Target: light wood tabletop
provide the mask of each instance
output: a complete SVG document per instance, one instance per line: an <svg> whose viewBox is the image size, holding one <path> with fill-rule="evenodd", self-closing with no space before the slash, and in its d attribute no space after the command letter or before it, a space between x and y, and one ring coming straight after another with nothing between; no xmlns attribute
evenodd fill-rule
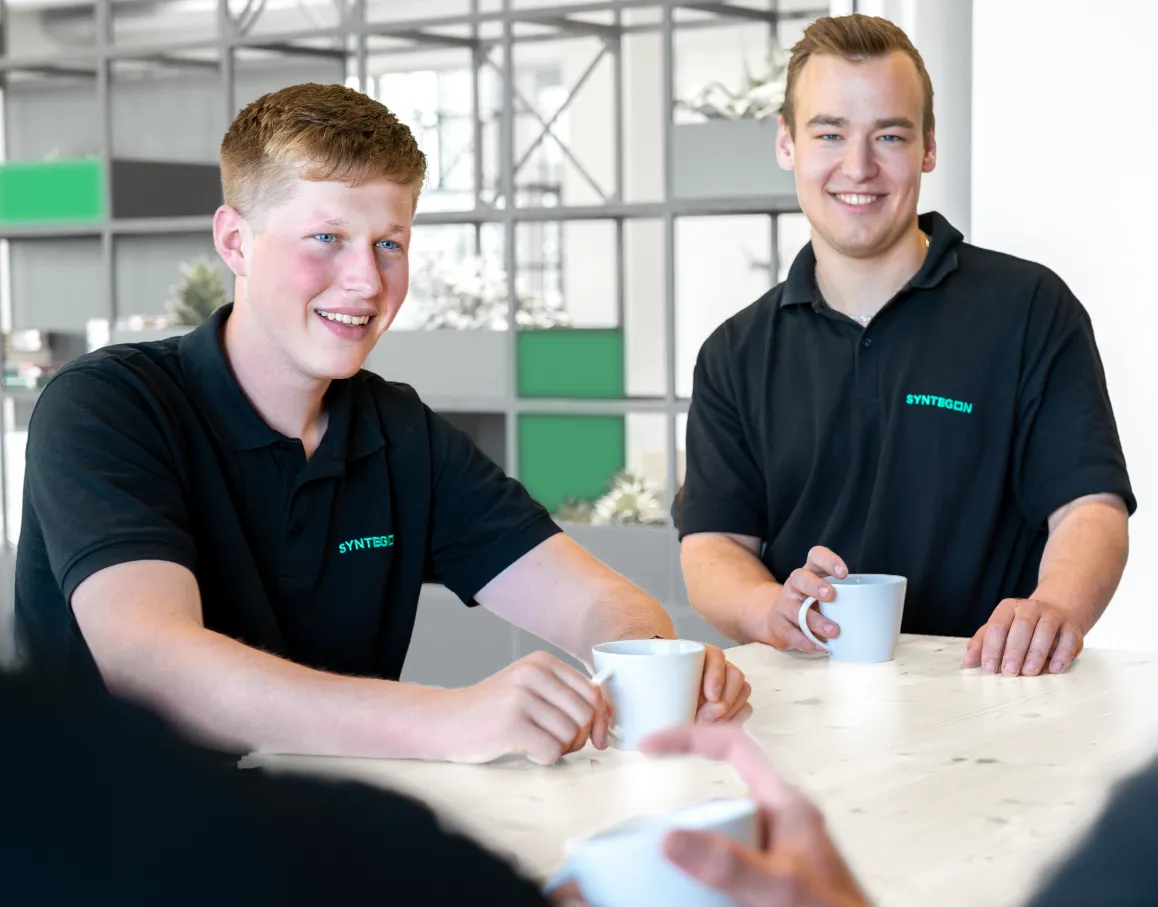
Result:
<svg viewBox="0 0 1158 907"><path fill-rule="evenodd" d="M746 726L781 770L823 808L838 843L879 907L1015 905L1025 898L1041 875L1072 846L1102 806L1114 781L1158 753L1158 655L1086 650L1063 676L1003 678L960 667L965 640L904 636L893 662L871 665L829 663L828 658L778 652L759 644L733 648L727 654L751 679L754 713ZM516 757L481 766L282 755L252 757L243 764L354 779L415 794L453 822L539 878L561 865L567 840L629 817L745 790L731 768L687 756L655 760L632 753L588 747L551 767L538 767Z"/></svg>

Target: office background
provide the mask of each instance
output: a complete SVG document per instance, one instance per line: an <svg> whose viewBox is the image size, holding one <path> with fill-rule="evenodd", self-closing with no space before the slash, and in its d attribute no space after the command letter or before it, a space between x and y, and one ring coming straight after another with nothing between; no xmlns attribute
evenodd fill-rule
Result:
<svg viewBox="0 0 1158 907"><path fill-rule="evenodd" d="M8 0L1 2L0 328L5 332L2 438L4 593L11 594L11 560L18 537L27 417L52 367L96 345L187 330L166 321L183 265L215 261L208 225L219 198L215 160L220 139L235 110L269 90L303 81L343 82L381 99L413 127L432 165L414 231L411 298L366 367L412 384L557 514L576 538L665 602L682 633L720 641L688 608L667 507L683 476L683 435L695 353L710 330L779 280L808 235L790 176L774 166L774 119L749 115L774 105L786 51L814 16L854 11L852 0L729 0L725 2L474 0ZM1147 552L1158 551L1158 526L1148 514L1158 475L1158 379L1148 361L1158 315L1149 262L1158 232L1146 203L1147 153L1157 145L1148 91L1158 78L1145 36L1158 22L1158 10L1129 0L1091 4L1069 0L858 0L855 10L888 16L906 29L926 58L936 90L940 163L923 188L921 209L940 209L974 242L1044 262L1070 283L1092 316L1141 510L1132 522L1133 555L1119 600L1091 635L1089 645L1158 649L1158 596L1147 572ZM429 586L405 679L451 685L471 682L539 646L537 641ZM185 284L186 300L212 283L204 268ZM0 608L0 658L12 650Z"/></svg>

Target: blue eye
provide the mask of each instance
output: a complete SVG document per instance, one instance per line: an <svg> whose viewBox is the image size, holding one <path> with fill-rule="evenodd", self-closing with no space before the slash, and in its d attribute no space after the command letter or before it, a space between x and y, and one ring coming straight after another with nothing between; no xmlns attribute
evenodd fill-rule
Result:
<svg viewBox="0 0 1158 907"><path fill-rule="evenodd" d="M818 137L823 140L834 139L840 139L840 136L836 134L824 134Z"/></svg>
<svg viewBox="0 0 1158 907"><path fill-rule="evenodd" d="M337 239L336 235L331 233L321 233L315 235L315 238L326 244L330 244L336 241Z"/></svg>
<svg viewBox="0 0 1158 907"><path fill-rule="evenodd" d="M396 240L383 240L380 244L381 246L389 251L400 251L402 247Z"/></svg>
<svg viewBox="0 0 1158 907"><path fill-rule="evenodd" d="M890 143L902 142L904 137L893 135L885 135L880 137L881 139L890 140L889 144Z"/></svg>

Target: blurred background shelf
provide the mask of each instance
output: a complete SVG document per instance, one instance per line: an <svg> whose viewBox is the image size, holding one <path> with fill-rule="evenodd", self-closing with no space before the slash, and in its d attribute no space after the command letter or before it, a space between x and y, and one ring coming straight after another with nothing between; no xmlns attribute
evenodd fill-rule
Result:
<svg viewBox="0 0 1158 907"><path fill-rule="evenodd" d="M103 221L107 219L159 218L212 215L221 202L220 172L216 165L174 162L114 159L107 168L98 159L0 164L0 227L29 223L40 225ZM112 208L106 207L106 196Z"/></svg>

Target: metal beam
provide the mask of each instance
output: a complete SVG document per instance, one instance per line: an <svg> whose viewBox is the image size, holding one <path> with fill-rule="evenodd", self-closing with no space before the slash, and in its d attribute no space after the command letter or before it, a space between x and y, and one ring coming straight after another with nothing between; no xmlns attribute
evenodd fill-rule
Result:
<svg viewBox="0 0 1158 907"><path fill-rule="evenodd" d="M616 26L577 20L564 16L543 16L532 18L528 17L521 20L526 23L553 27L562 32L582 36L593 36L611 40L618 39L622 33L622 29Z"/></svg>
<svg viewBox="0 0 1158 907"><path fill-rule="evenodd" d="M88 78L95 79L97 75L97 68L88 69L76 68L46 64L31 64L26 66L15 66L7 71L12 72L20 72L50 76Z"/></svg>
<svg viewBox="0 0 1158 907"><path fill-rule="evenodd" d="M404 29L400 30L381 30L376 32L376 36L383 37L393 37L411 41L420 44L456 48L474 49L479 46L479 40L472 37L465 37L436 33L421 29Z"/></svg>
<svg viewBox="0 0 1158 907"><path fill-rule="evenodd" d="M562 144L561 140L553 131L553 126L575 98L578 93L597 67L607 52L606 44L601 49L576 82L560 106L548 121L543 121L535 111L531 110L542 125L542 131L526 150L514 167L514 173L517 175L539 145L550 135L556 142ZM528 107L530 103L523 99L523 104ZM608 197L596 187L603 197Z"/></svg>
<svg viewBox="0 0 1158 907"><path fill-rule="evenodd" d="M246 48L264 50L285 55L293 55L314 57L335 60L345 63L351 54L349 50L342 48L324 48L294 44L287 42L245 42L237 46Z"/></svg>
<svg viewBox="0 0 1158 907"><path fill-rule="evenodd" d="M679 2L678 6L685 9L694 10L712 14L717 16L763 22L774 23L782 17L776 10L762 10L746 7L741 7L723 2Z"/></svg>
<svg viewBox="0 0 1158 907"><path fill-rule="evenodd" d="M216 72L220 70L220 64L216 61L173 56L168 54L154 54L134 58L143 62L152 62L171 68L180 68L197 69Z"/></svg>

